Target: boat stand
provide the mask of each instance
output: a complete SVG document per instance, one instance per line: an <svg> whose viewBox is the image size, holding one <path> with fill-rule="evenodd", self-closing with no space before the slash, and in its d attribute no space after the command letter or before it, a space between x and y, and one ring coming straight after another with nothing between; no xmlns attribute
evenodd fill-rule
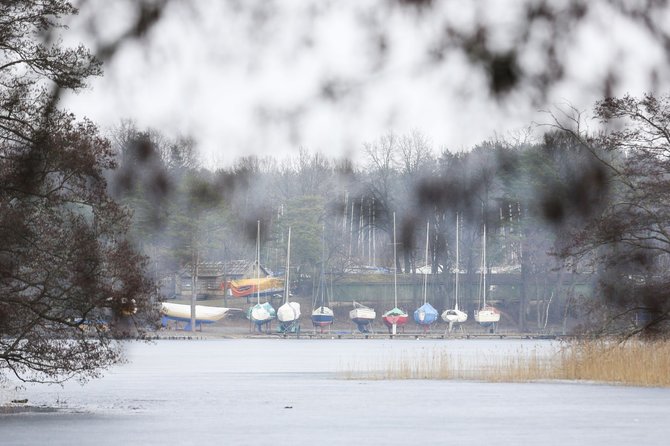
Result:
<svg viewBox="0 0 670 446"><path fill-rule="evenodd" d="M250 320L250 332L257 332L262 333L266 332L267 333L271 332L271 320L264 322L258 322Z"/></svg>
<svg viewBox="0 0 670 446"><path fill-rule="evenodd" d="M374 332L372 329L372 324L370 323L356 323L358 331L361 333L366 334L374 334Z"/></svg>
<svg viewBox="0 0 670 446"><path fill-rule="evenodd" d="M454 323L450 322L446 330L445 329L444 335L446 335L451 334L454 330ZM456 323L457 327L456 329L459 333L464 334L465 332L462 323Z"/></svg>
<svg viewBox="0 0 670 446"><path fill-rule="evenodd" d="M427 335L430 331L431 333L431 325L433 324L421 324L422 329L423 331L423 335Z"/></svg>
<svg viewBox="0 0 670 446"><path fill-rule="evenodd" d="M300 325L298 321L291 321L293 322L281 323L280 323L277 330L279 333L283 333L285 338L289 333L295 333L298 338L299 338L300 332Z"/></svg>
<svg viewBox="0 0 670 446"><path fill-rule="evenodd" d="M317 326L320 330L319 333L322 334L324 334L324 325L321 325L313 324L315 335L317 332ZM327 325L327 333L330 334L331 332L332 323L331 323Z"/></svg>

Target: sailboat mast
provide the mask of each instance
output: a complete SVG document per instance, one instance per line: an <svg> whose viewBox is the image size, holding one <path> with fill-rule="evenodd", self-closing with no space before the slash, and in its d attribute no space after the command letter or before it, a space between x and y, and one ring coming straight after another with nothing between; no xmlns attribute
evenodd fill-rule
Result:
<svg viewBox="0 0 670 446"><path fill-rule="evenodd" d="M290 267L290 260L291 238L291 227L289 227L288 234L288 245L287 250L286 269L286 273L285 278L286 276L285 293L285 302L287 303L289 299L290 283L289 279Z"/></svg>
<svg viewBox="0 0 670 446"><path fill-rule="evenodd" d="M393 214L393 235L394 269L394 308L397 307L397 258L396 253L397 248L396 243L396 222L395 211Z"/></svg>
<svg viewBox="0 0 670 446"><path fill-rule="evenodd" d="M428 257L429 251L428 253L429 243L429 221L427 221L426 237L425 254L426 268L428 265ZM424 305L425 305L427 301L427 284L428 276L427 271L424 271L424 291L423 289Z"/></svg>
<svg viewBox="0 0 670 446"><path fill-rule="evenodd" d="M483 279L483 299L484 307L486 307L487 288L486 281L486 272L487 274L486 267L487 267L486 262L486 250L487 240L486 225L484 225L483 238L483 252L482 257Z"/></svg>
<svg viewBox="0 0 670 446"><path fill-rule="evenodd" d="M324 289L326 285L324 282L325 268L325 224L322 227L322 251L321 268L320 283L321 301L320 306L323 307L324 305L324 294L325 290Z"/></svg>
<svg viewBox="0 0 670 446"><path fill-rule="evenodd" d="M455 292L455 309L458 310L459 283L460 274L459 255L459 243L460 227L459 216L457 212L456 218L457 216L456 233L456 263Z"/></svg>
<svg viewBox="0 0 670 446"><path fill-rule="evenodd" d="M257 303L260 304L260 220L257 220L257 235L256 258L256 274L257 282L256 280L257 296Z"/></svg>

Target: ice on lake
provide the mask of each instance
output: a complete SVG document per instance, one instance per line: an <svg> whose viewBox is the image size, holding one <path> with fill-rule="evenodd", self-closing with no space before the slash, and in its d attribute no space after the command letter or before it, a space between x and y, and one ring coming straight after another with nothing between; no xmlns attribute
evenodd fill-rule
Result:
<svg viewBox="0 0 670 446"><path fill-rule="evenodd" d="M492 357L533 350L550 355L557 345L544 341L418 340L361 340L228 339L134 343L126 345L128 363L109 370L104 377L81 386L75 382L60 386L32 386L13 391L16 397L28 398L31 405L61 407L58 412L0 415L0 445L59 445L90 444L99 446L124 444L151 445L312 445L317 444L450 445L479 444L512 445L536 444L549 445L665 445L670 434L670 389L644 388L567 382L510 384L440 380L371 380L342 378L352 368L373 370L392 357L419 358L442 349L472 365Z"/></svg>

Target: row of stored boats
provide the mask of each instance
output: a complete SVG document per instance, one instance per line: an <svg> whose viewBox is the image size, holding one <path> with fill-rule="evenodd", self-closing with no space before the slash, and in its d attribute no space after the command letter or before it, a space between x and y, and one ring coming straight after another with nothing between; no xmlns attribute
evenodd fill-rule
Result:
<svg viewBox="0 0 670 446"><path fill-rule="evenodd" d="M289 289L290 229L289 227L288 240L286 274L284 296L284 304L275 311L269 302L260 303L260 286L257 287L257 303L248 310L247 317L257 325L259 332L264 326L268 326L273 319L279 319L279 332L294 332L299 330L300 304L289 301ZM480 287L480 301L483 296L483 304L474 314L476 322L486 327L496 324L500 319L499 311L486 303L486 228L484 228L483 239ZM398 307L397 284L397 268L394 268L394 307L383 314L382 319L391 334L396 334L397 328L406 324L409 319L408 313ZM423 305L414 311L414 321L426 329L438 320L439 313L427 300L427 275L424 275L423 294ZM323 261L320 287L321 297L319 306L313 309L311 319L313 325L322 329L331 325L334 321L334 312L325 304L323 278ZM361 332L369 332L370 326L377 316L374 309L353 301L353 308L349 313L350 318ZM456 324L461 324L467 321L468 315L459 308L459 273L455 277L454 306L441 314L441 318L449 324L449 331ZM459 265L459 252L460 222L457 216L456 233L456 265ZM428 265L430 226L427 222L426 231L425 260ZM393 214L393 239L394 265L397 259L396 246L396 222ZM257 266L260 252L260 246L257 240ZM260 223L258 227L257 239L260 240Z"/></svg>
<svg viewBox="0 0 670 446"><path fill-rule="evenodd" d="M273 290L274 283L264 286L267 281L260 278L260 222L258 222L256 252L256 279L247 279L245 286L255 291L257 302L247 310L247 318L255 324L259 332L268 329L273 320L279 320L279 331L285 333L294 333L300 330L299 322L301 314L300 303L290 300L289 282L291 239L291 227L288 231L286 275L283 285L284 302L276 311L269 301L261 302L261 295L267 296L269 290ZM501 319L498 310L486 304L486 228L484 228L480 285L480 300L484 302L474 314L475 321L486 328L495 324ZM322 260L321 281L319 287L321 301L314 303L311 319L313 326L323 329L334 323L334 312L325 302L323 264ZM409 319L408 313L398 307L397 284L397 273L394 271L394 307L382 314L382 320L392 334L396 334L398 328L406 324ZM423 294L423 305L416 309L413 315L414 321L426 330L439 319L439 313L427 300L427 275L424 275ZM354 301L349 316L360 332L370 332L370 327L377 315L374 309ZM449 324L449 332L457 324L461 324L467 321L468 315L459 308L459 275L457 272L454 283L454 306L441 314L441 318ZM213 322L223 317L228 309L212 307L195 306L195 319L201 322ZM188 321L190 316L193 321L192 310L189 305L163 304L163 312L166 317ZM456 265L459 265L459 245L460 223L457 216L456 233ZM425 258L428 265L430 226L427 222ZM393 238L394 264L397 258L396 247L395 213L393 219Z"/></svg>

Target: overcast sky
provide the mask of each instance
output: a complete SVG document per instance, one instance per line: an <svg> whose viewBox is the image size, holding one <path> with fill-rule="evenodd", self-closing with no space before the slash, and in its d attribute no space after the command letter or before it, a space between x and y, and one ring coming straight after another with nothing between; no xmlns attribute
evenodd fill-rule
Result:
<svg viewBox="0 0 670 446"><path fill-rule="evenodd" d="M494 26L496 41L504 48L518 27L520 1L460 2L439 2L431 12L418 17L411 9L386 7L385 1L228 1L202 0L195 2L172 1L165 15L143 42L127 43L105 67L105 76L91 81L91 89L66 98L64 105L80 116L87 116L105 128L117 124L121 118L132 118L142 127L152 126L169 134L180 132L194 137L209 164L228 165L241 155L284 156L302 147L332 156L357 158L362 145L390 131L401 134L417 129L429 138L436 149L465 150L494 135L506 137L536 121L546 122L548 118L537 110L568 102L585 111L602 95L601 80L614 65L621 74L614 94L640 94L649 89L648 69L667 66L662 49L649 36L604 7L596 7L562 51L567 62L565 79L553 88L544 104L533 103L523 90L503 102L492 100L485 92L485 75L467 64L463 55L455 52L436 65L428 55L446 21L468 30L478 20ZM122 33L133 15L128 1L88 1L73 21L65 42L83 41L93 47ZM541 61L530 47L521 62L529 68ZM667 69L658 73L661 87L667 88ZM92 35L90 25L95 24L96 36Z"/></svg>

